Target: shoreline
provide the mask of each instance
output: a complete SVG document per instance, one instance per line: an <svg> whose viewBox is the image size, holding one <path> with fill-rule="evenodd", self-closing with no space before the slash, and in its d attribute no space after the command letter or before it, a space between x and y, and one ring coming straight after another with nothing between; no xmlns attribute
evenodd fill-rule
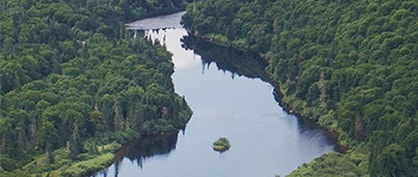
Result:
<svg viewBox="0 0 418 177"><path fill-rule="evenodd" d="M294 111L290 105L283 101L284 95L281 89L279 82L271 79L271 75L266 72L266 74L270 77L268 81L274 88L273 94L276 101L283 109L283 110L289 114L294 115L306 125L313 128L318 128L324 131L325 135L331 139L335 145L335 152L346 154L349 149L341 144L338 138L341 133L323 126L321 126L313 120ZM151 135L141 135L134 137L129 141L121 146L118 150L111 154L114 155L112 160L105 168L98 170L93 171L89 171L83 172L81 176L85 176L100 175L96 174L112 166L115 162L120 161L125 157L125 154L131 145L144 137L152 136L155 138L168 135L179 132L179 130L175 131L161 134ZM242 51L252 51L250 48L242 46L237 46L232 43L225 43L221 41L214 38L209 37L196 34L191 31L187 29L188 34L213 44L225 47L230 47ZM259 52L256 52L264 62L269 63L265 59L263 54ZM182 10L173 12L176 13L181 12ZM161 15L167 15L166 13ZM151 16L146 18L152 18Z"/></svg>
<svg viewBox="0 0 418 177"><path fill-rule="evenodd" d="M157 134L141 135L132 138L131 140L124 144L115 152L112 154L114 155L112 161L103 168L99 170L92 171L83 173L81 176L83 177L87 177L95 175L101 175L97 173L99 173L102 171L107 169L117 162L120 162L126 157L126 153L130 150L129 149L133 147L139 142L146 144L140 141L144 139L144 142L149 139L157 140L175 135L177 135L181 129L177 129L177 130Z"/></svg>
<svg viewBox="0 0 418 177"><path fill-rule="evenodd" d="M282 108L289 114L294 115L305 124L309 126L309 127L318 128L322 130L323 130L327 137L328 137L333 141L336 146L335 151L340 153L345 154L349 151L349 148L341 144L341 141L337 138L339 137L341 133L337 131L331 129L320 125L312 119L310 119L307 117L294 111L291 106L283 101L284 94L280 91L280 87L278 83L277 82L277 86L273 85L275 89L274 93L275 99Z"/></svg>
<svg viewBox="0 0 418 177"><path fill-rule="evenodd" d="M284 98L285 96L281 89L279 82L272 79L270 73L265 73L270 77L268 81L274 88L274 93L273 91L274 98L279 105L283 108L283 110L289 114L294 115L302 122L310 127L317 128L323 130L327 137L331 139L335 145L335 151L339 153L346 154L349 150L349 148L343 145L339 139L338 139L341 133L335 130L320 125L315 121L299 113L294 111L289 103L284 102ZM232 44L234 43L221 43L223 42L209 37L200 35L193 32L187 29L188 35L192 35L192 36L203 40L209 43L225 47L230 47L242 51L248 50L253 51L249 48L241 48L238 46ZM264 59L264 54L257 52L264 62L270 63Z"/></svg>

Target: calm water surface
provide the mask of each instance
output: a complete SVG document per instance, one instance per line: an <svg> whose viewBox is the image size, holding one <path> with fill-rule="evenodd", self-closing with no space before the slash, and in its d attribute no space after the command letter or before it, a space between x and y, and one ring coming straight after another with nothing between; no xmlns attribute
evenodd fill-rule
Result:
<svg viewBox="0 0 418 177"><path fill-rule="evenodd" d="M250 78L238 75L258 68L250 64L244 68L240 68L241 72L224 64L220 70L216 61L231 61L233 56L239 61L239 55L230 56L228 50L223 58L222 51L204 47L194 50L187 50L182 47L182 40L187 34L186 30L177 25L177 28L163 31L145 32L150 36L163 42L173 55L173 61L175 65L175 72L172 77L175 85L176 92L186 98L194 113L185 130L173 136L162 137L136 142L129 148L125 157L95 176L122 177L130 176L149 177L264 177L284 176L304 163L310 161L324 153L334 151L335 144L326 136L322 130L310 128L300 122L294 115L290 115L283 110L274 99L272 86L258 78ZM211 144L220 137L226 137L230 140L231 148L222 154L212 150ZM168 20L171 25L174 19L178 23L180 14ZM164 23L164 19L159 18L158 24ZM201 56L213 56L214 58L206 58ZM248 54L240 57L248 57Z"/></svg>

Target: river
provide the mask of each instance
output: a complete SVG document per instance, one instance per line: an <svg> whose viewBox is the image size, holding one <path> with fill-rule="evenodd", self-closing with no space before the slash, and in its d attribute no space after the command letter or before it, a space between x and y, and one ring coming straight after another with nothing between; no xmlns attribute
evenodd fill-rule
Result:
<svg viewBox="0 0 418 177"><path fill-rule="evenodd" d="M171 15L128 24L129 29L141 28L148 29L171 27L164 30L148 30L144 33L153 39L157 39L162 42L173 55L173 61L175 65L175 71L172 77L174 82L176 92L185 97L193 112L193 116L184 130L175 135L146 138L134 142L127 147L123 158L117 161L110 167L96 174L95 176L111 177L115 176L122 177L132 176L145 177L271 177L277 175L284 176L304 163L310 161L324 153L335 150L335 144L326 134L323 130L303 124L296 116L289 114L282 109L274 98L274 88L269 82L268 77L264 71L265 63L254 54L214 45L208 43L192 37L188 37L186 30L179 25L179 19L184 12ZM214 151L210 145L220 137L228 137L231 147L228 151L221 153Z"/></svg>

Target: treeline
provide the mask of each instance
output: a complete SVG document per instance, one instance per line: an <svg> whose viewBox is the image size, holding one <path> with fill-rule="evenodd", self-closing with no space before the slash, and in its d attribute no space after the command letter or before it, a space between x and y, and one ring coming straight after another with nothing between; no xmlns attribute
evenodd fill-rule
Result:
<svg viewBox="0 0 418 177"><path fill-rule="evenodd" d="M123 21L125 22L134 20L138 20L140 18L150 17L160 15L167 14L179 11L184 10L187 3L192 0L93 0L89 1L83 0L70 0L69 3L76 6L85 8L88 10L93 12L97 10L101 11L105 16L100 16L103 18L107 17L111 17L112 14L103 13L106 11L107 7L112 9L111 11L121 16ZM103 9L97 8L97 6L102 6Z"/></svg>
<svg viewBox="0 0 418 177"><path fill-rule="evenodd" d="M244 48L262 53L270 64L266 69L274 80L279 81L284 95L283 101L293 110L327 128L341 132L339 140L353 151L367 155L363 163L367 163L366 168L361 168L372 176L413 176L418 174L418 111L418 34L418 2L413 0L396 1L390 0L353 1L349 0L320 0L316 1L302 0L282 0L278 1L268 0L242 1L222 0L210 0L195 3L187 7L187 13L183 18L183 25L197 35L232 46ZM337 169L346 163L328 163L330 169ZM333 174L335 170L323 170L324 174ZM311 173L316 169L310 168Z"/></svg>
<svg viewBox="0 0 418 177"><path fill-rule="evenodd" d="M21 170L30 174L39 174L58 169L64 172L66 168L60 167L82 160L87 160L102 152L98 148L115 150L119 146L135 136L172 132L184 127L191 115L191 111L184 99L175 93L171 77L174 71L170 53L158 43L145 38L134 39L124 28L124 23L128 20L181 9L184 5L182 1L131 1L105 0L81 1L72 0L68 1L54 0L46 1L6 0L0 2L1 9L0 18L0 44L0 171L2 175L21 176ZM46 153L47 159L41 162L35 158ZM54 157L56 149L64 149L58 158ZM30 163L30 168L24 165ZM14 174L17 168L19 173Z"/></svg>

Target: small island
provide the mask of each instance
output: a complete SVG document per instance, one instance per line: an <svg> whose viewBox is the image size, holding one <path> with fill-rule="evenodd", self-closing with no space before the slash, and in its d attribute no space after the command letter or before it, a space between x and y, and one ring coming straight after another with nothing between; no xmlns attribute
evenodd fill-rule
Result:
<svg viewBox="0 0 418 177"><path fill-rule="evenodd" d="M223 152L229 149L230 148L230 144L228 139L224 137L219 138L217 141L214 142L212 147L213 147L214 150L219 152Z"/></svg>

